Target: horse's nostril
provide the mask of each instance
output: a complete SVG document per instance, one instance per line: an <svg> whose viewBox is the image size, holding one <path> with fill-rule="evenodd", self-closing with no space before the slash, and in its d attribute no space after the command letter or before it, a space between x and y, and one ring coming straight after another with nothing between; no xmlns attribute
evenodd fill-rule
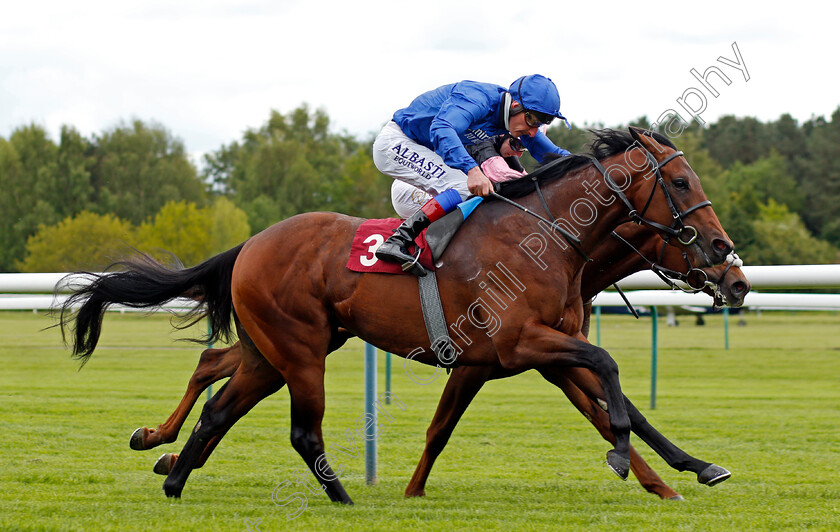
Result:
<svg viewBox="0 0 840 532"><path fill-rule="evenodd" d="M736 294L740 294L746 291L747 287L745 283L740 281L732 284L732 291Z"/></svg>

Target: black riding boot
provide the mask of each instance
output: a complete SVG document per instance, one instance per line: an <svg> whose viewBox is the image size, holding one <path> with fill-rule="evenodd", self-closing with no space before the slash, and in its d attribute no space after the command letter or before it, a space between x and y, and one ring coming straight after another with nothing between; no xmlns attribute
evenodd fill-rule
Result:
<svg viewBox="0 0 840 532"><path fill-rule="evenodd" d="M404 221L399 227L394 230L394 234L381 245L375 253L376 257L384 261L399 263L403 271L410 271L418 276L424 276L428 273L417 260L419 256L419 248L416 256L410 255L407 248L422 231L432 223L421 209Z"/></svg>

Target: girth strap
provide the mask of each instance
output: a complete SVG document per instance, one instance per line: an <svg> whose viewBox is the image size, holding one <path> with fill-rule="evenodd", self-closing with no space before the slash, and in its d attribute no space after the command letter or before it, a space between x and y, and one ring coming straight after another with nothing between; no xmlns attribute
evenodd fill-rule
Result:
<svg viewBox="0 0 840 532"><path fill-rule="evenodd" d="M456 353L448 333L447 327L434 271L429 271L426 276L418 277L420 299L423 316L430 342L431 349L437 357L441 367L448 368L456 367Z"/></svg>

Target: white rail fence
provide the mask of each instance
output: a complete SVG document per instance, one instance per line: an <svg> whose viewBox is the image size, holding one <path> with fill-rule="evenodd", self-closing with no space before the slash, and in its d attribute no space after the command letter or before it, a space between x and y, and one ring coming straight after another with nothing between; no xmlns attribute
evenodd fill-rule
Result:
<svg viewBox="0 0 840 532"><path fill-rule="evenodd" d="M840 264L831 265L743 266L742 271L750 282L752 289L745 299L744 306L754 309L840 310L840 294L764 293L763 289L840 289ZM692 294L671 290L652 272L644 271L630 276L619 283L632 305L650 307L652 318L650 409L656 408L658 344L657 335L657 306L676 307L682 306L713 307L713 299L704 293ZM47 310L62 304L67 296L67 282L60 284L67 274L57 273L7 274L0 274L0 310ZM596 309L596 343L601 344L600 306L625 306L619 293L608 291L600 294L594 302ZM366 390L375 389L375 351L371 345L366 350ZM370 484L375 477L375 446L373 451L366 449L366 475ZM191 306L195 302L185 299L171 302L167 309L179 309ZM724 348L729 349L728 310L724 308ZM135 310L130 308L114 306L110 310ZM390 390L390 374L385 379ZM70 282L80 282L84 279L74 278ZM208 388L208 399L213 392Z"/></svg>
<svg viewBox="0 0 840 532"><path fill-rule="evenodd" d="M68 296L70 284L76 284L84 282L84 276L76 276L69 278L67 273L0 273L0 310L48 310L61 306ZM186 298L173 301L163 306L168 310L175 310L191 308L196 302ZM122 312L129 311L138 311L148 312L148 309L138 309L118 305L114 305L108 309Z"/></svg>
<svg viewBox="0 0 840 532"><path fill-rule="evenodd" d="M822 265L743 266L742 270L753 290L745 297L744 307L769 310L777 308L811 310L840 310L840 294L780 293L763 292L764 290L793 289L840 289L840 264ZM652 271L642 271L628 277L617 284L625 291L632 304L643 306L690 306L713 307L712 298L704 293L688 294L678 291L671 291ZM597 297L594 305L609 306L623 306L624 303L616 292L604 292Z"/></svg>
<svg viewBox="0 0 840 532"><path fill-rule="evenodd" d="M840 294L767 293L763 290L820 288L840 290L840 264L827 265L745 266L741 269L752 285L752 291L746 296L744 306L756 309L783 309L840 310ZM57 286L67 273L1 273L0 278L0 310L46 310L62 303L66 297L67 285ZM643 271L630 276L618 283L632 304L642 306L686 306L713 307L713 299L704 293L690 294L670 290L652 271ZM594 302L594 306L623 306L624 302L616 292L607 291L599 295ZM174 301L167 306L171 309L186 308L194 302L185 299ZM115 305L114 310L133 310ZM77 283L80 278L72 278Z"/></svg>

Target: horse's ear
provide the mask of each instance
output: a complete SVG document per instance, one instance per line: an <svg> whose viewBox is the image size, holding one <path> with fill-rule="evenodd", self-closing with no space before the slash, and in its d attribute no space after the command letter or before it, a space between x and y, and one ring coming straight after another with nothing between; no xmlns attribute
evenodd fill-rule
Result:
<svg viewBox="0 0 840 532"><path fill-rule="evenodd" d="M639 128L635 126L629 126L629 130L633 138L638 141L642 143L641 136L649 136L649 132L643 129Z"/></svg>
<svg viewBox="0 0 840 532"><path fill-rule="evenodd" d="M651 152L657 152L661 153L665 151L663 147L654 139L650 131L640 128L634 126L630 126L629 129L631 135L634 139Z"/></svg>

